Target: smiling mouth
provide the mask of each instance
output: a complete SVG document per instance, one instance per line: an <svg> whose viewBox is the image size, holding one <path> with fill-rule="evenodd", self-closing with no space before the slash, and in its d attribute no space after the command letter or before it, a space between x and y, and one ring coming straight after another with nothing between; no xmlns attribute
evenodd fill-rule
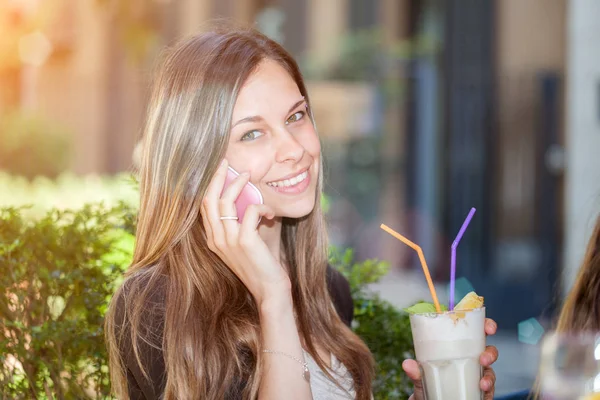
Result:
<svg viewBox="0 0 600 400"><path fill-rule="evenodd" d="M308 176L308 170L307 170L289 179L278 181L272 182L268 182L267 185L273 187L282 187L280 188L290 187L294 186L305 180Z"/></svg>

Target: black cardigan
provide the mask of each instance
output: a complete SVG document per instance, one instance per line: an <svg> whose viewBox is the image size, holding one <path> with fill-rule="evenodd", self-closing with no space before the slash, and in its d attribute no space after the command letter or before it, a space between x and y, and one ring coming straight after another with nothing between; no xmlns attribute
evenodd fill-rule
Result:
<svg viewBox="0 0 600 400"><path fill-rule="evenodd" d="M165 379L165 368L162 350L149 345L143 341L139 342L143 362L149 366L148 371L150 378L150 382L145 379L135 359L128 332L123 332L124 343L121 348L121 353L126 364L127 379L129 395L131 400L157 400L161 398L164 391ZM353 318L354 310L349 284L345 277L329 265L327 271L327 285L336 310L342 321L349 326ZM117 298L116 311L117 321L123 321L125 307L124 296ZM160 304L160 296L157 295L150 299L150 304L154 305L153 309L164 310L164 304ZM236 399L240 397L237 389L233 388L227 398ZM158 317L154 320L154 314L150 312L151 321L163 321ZM160 344L163 338L158 338L155 342Z"/></svg>

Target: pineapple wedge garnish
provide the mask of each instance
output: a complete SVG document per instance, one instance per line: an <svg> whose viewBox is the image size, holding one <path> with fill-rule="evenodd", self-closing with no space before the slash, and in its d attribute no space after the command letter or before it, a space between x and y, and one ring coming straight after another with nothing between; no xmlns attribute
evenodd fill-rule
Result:
<svg viewBox="0 0 600 400"><path fill-rule="evenodd" d="M482 307L484 303L484 299L482 296L478 296L473 290L463 297L463 298L454 308L454 313L449 316L454 320L455 325L458 321L466 316L465 311L468 311Z"/></svg>
<svg viewBox="0 0 600 400"><path fill-rule="evenodd" d="M466 295L463 298L454 308L455 311L463 310L465 311L480 308L484 305L484 299L482 296L478 296L473 290Z"/></svg>

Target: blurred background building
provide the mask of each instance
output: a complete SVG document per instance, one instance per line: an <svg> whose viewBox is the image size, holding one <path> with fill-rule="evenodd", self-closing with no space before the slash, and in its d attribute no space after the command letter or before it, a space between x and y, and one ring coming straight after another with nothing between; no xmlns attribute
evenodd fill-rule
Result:
<svg viewBox="0 0 600 400"><path fill-rule="evenodd" d="M394 268L387 280L374 288L400 306L428 296L415 253L378 229L382 221L421 245L442 294L448 280L450 246L471 206L478 210L458 250L458 271L463 291L471 287L485 297L489 316L497 320L506 338L506 374L524 353L517 341L517 324L534 316L547 327L565 290L571 286L599 206L600 172L600 56L593 42L600 34L600 3L595 0L40 0L0 0L0 115L26 114L60 127L66 134L65 165L77 174L113 174L131 169L133 152L140 135L152 69L163 47L204 28L209 20L222 17L254 25L295 54L306 77L325 153L331 237L336 246L355 247L358 258L374 257L389 260ZM530 385L533 371L513 372L516 378L503 389L517 389ZM10 143L0 132L0 148Z"/></svg>

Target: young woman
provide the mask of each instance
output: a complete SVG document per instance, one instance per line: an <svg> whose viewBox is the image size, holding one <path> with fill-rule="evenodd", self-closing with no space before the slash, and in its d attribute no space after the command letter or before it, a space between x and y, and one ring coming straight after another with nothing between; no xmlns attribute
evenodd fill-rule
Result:
<svg viewBox="0 0 600 400"><path fill-rule="evenodd" d="M596 220L596 224L587 246L586 253L574 284L566 298L558 319L556 331L563 333L575 333L584 331L595 332L600 332L600 217Z"/></svg>
<svg viewBox="0 0 600 400"><path fill-rule="evenodd" d="M364 343L349 329L353 306L346 280L328 266L326 229L319 200L323 186L320 145L311 115L308 95L297 64L281 46L253 30L222 29L197 35L176 46L166 57L155 83L146 126L140 171L140 206L134 259L123 284L114 297L105 321L114 393L121 399L336 399L349 398L368 399L372 398L373 358ZM249 181L261 191L265 204L250 206L242 220L237 219L234 202ZM224 190L228 165L242 174Z"/></svg>
<svg viewBox="0 0 600 400"><path fill-rule="evenodd" d="M565 334L574 334L587 332L594 333L600 332L600 218L599 216L587 246L586 252L574 284L567 296L559 314L555 332ZM541 399L540 379L538 377L531 392L525 391L502 397L502 400L510 400Z"/></svg>
<svg viewBox="0 0 600 400"><path fill-rule="evenodd" d="M567 295L559 315L556 328L556 332L564 334L574 334L588 332L593 334L600 332L600 217L598 217L592 234L588 242L585 255L573 286ZM540 383L539 378L535 385L531 398L536 399L540 398Z"/></svg>

